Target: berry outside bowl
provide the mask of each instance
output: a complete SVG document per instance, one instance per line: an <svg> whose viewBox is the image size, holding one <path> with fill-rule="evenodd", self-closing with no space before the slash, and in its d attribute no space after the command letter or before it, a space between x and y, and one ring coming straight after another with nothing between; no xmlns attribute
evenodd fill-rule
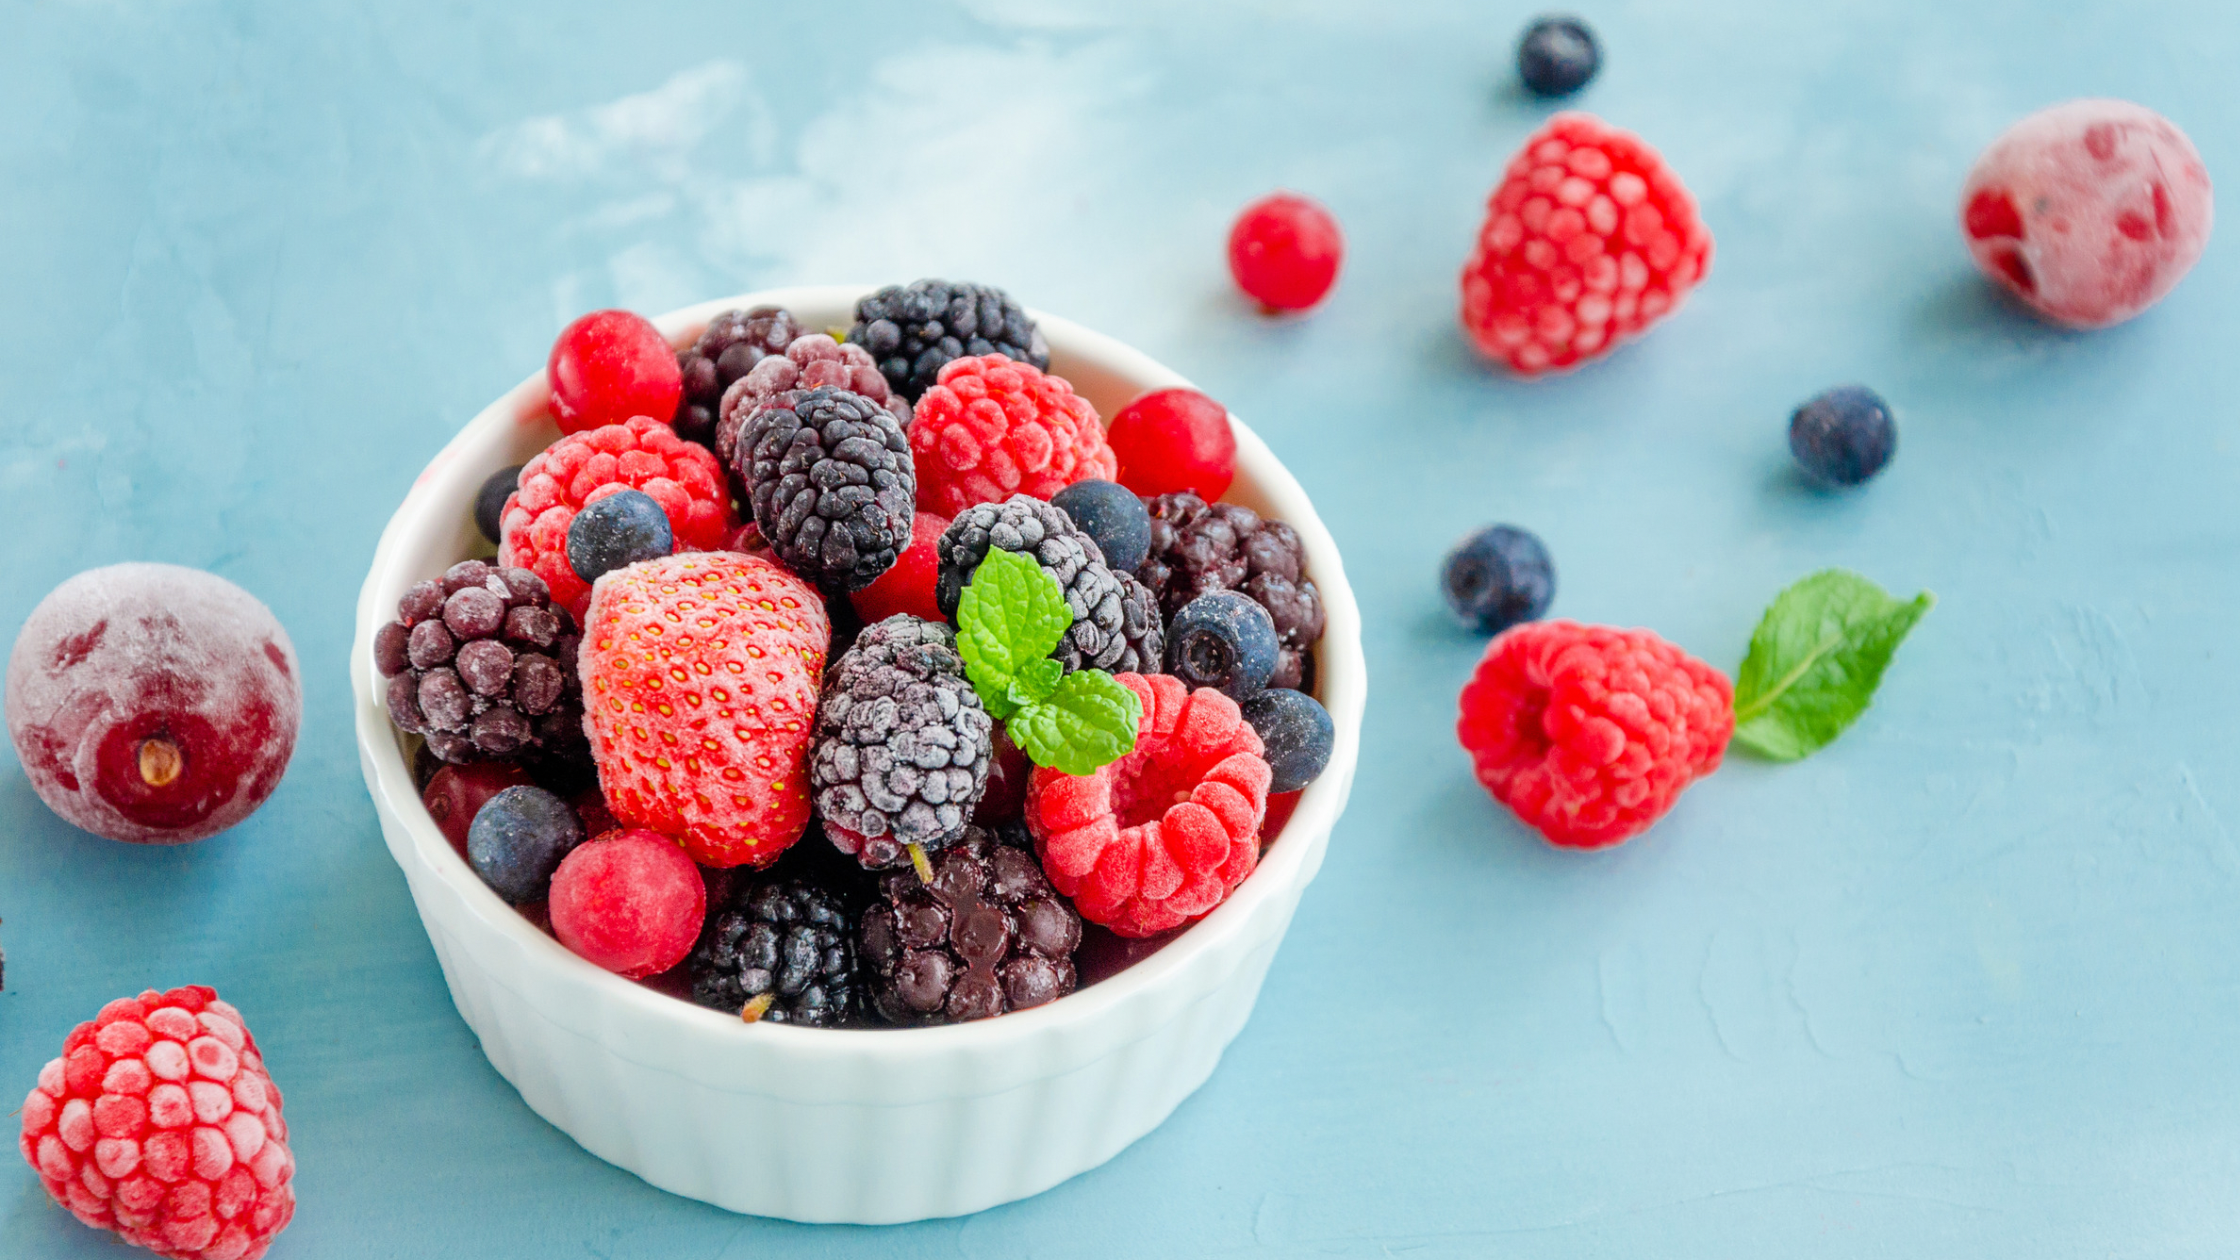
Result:
<svg viewBox="0 0 2240 1260"><path fill-rule="evenodd" d="M1234 419L1239 475L1227 498L1291 523L1304 540L1309 569L1327 604L1327 631L1316 651L1318 690L1336 725L1334 754L1256 870L1217 910L1136 965L1047 1006L975 1023L910 1030L822 1030L742 1021L627 981L578 958L499 899L457 855L420 804L403 739L388 722L370 644L408 586L472 555L487 554L470 519L475 490L493 470L522 462L556 437L540 372L475 416L420 475L383 534L361 593L351 665L361 763L389 850L404 873L456 1006L493 1064L533 1109L592 1153L663 1189L735 1211L807 1222L889 1223L961 1215L1036 1194L1108 1160L1161 1122L1207 1078L1250 1014L1268 967L1346 803L1356 766L1367 683L1358 612L1334 543L1298 484L1254 433ZM1140 392L1189 382L1135 350L1065 320L1034 312L1050 344L1053 368L1108 417ZM684 308L655 321L674 344L687 344L719 311L761 304L786 305L811 329L846 324L862 287L776 289Z"/></svg>

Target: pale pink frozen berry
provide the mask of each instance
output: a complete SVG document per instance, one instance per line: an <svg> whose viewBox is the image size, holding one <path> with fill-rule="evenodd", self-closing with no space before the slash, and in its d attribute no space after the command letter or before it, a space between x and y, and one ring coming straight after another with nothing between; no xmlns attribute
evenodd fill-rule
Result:
<svg viewBox="0 0 2240 1260"><path fill-rule="evenodd" d="M2105 327L2136 316L2171 290L2200 256L2212 229L2213 209L2210 179L2194 145L2176 126L2145 106L2112 99L2079 99L2042 110L2011 126L1980 155L1961 193L1961 221L1968 248L1979 267L2046 319L2075 328Z"/></svg>
<svg viewBox="0 0 2240 1260"><path fill-rule="evenodd" d="M675 841L652 831L635 829L611 832L577 846L560 864L550 884L549 905L554 933L563 944L587 960L626 977L639 978L673 968L689 954L701 931L707 899L701 872Z"/></svg>

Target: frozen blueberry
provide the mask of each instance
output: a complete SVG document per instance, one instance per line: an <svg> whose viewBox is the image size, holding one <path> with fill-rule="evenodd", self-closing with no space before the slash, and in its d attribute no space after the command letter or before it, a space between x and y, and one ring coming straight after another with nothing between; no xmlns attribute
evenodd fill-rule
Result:
<svg viewBox="0 0 2240 1260"><path fill-rule="evenodd" d="M1473 533L1448 554L1441 571L1442 587L1449 607L1465 626L1487 633L1497 633L1513 625L1543 617L1553 600L1556 576L1546 549L1535 535L1515 526L1496 524Z"/></svg>
<svg viewBox="0 0 2240 1260"><path fill-rule="evenodd" d="M1881 470L1893 455L1898 436L1891 413L1883 399L1866 387L1853 385L1833 388L1808 401L1793 413L1788 434L1792 453L1809 478L1828 486L1857 486Z"/></svg>
<svg viewBox="0 0 2240 1260"><path fill-rule="evenodd" d="M1579 19L1571 16L1548 15L1535 20L1522 37L1517 53L1519 75L1529 90L1542 97L1566 96L1584 86L1599 70L1600 51L1592 31Z"/></svg>
<svg viewBox="0 0 2240 1260"><path fill-rule="evenodd" d="M522 465L515 465L495 471L483 484L475 497L473 513L475 524L482 535L493 545L501 542L501 520L506 501L516 488Z"/></svg>
<svg viewBox="0 0 2240 1260"><path fill-rule="evenodd" d="M1263 740L1266 759L1273 772L1270 793L1298 791L1316 779L1327 766L1334 747L1334 723L1320 702L1298 690L1267 689L1241 702L1242 714Z"/></svg>
<svg viewBox="0 0 2240 1260"><path fill-rule="evenodd" d="M638 490L623 490L585 506L570 525L566 545L569 564L584 582L595 582L600 575L637 562L671 555L674 543L670 522L660 505L650 496Z"/></svg>
<svg viewBox="0 0 2240 1260"><path fill-rule="evenodd" d="M1240 701L1265 687L1277 664L1279 642L1270 614L1258 602L1238 592L1223 590L1202 594L1178 611L1168 627L1165 657L1168 672L1193 687L1213 687Z"/></svg>
<svg viewBox="0 0 2240 1260"><path fill-rule="evenodd" d="M1097 543L1109 568L1117 572L1133 573L1144 562L1150 546L1150 518L1146 504L1134 493L1112 481L1088 480L1073 484L1052 497L1051 502L1069 515L1076 525Z"/></svg>
<svg viewBox="0 0 2240 1260"><path fill-rule="evenodd" d="M552 876L562 859L584 839L584 830L576 812L559 797L542 788L524 785L507 788L488 798L469 825L467 840L468 859L479 876L507 902L519 905L544 899Z"/></svg>

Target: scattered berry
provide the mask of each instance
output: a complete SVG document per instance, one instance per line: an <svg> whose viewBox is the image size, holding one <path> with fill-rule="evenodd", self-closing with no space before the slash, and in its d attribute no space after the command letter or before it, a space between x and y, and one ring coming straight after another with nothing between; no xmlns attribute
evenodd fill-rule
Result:
<svg viewBox="0 0 2240 1260"><path fill-rule="evenodd" d="M975 809L972 822L980 827L992 828L1021 821L1032 762L1011 739L1000 722L992 730L992 747L987 784Z"/></svg>
<svg viewBox="0 0 2240 1260"><path fill-rule="evenodd" d="M918 478L918 504L924 510L951 517L972 506L1023 494L1045 499L1081 479L1112 479L1117 465L1095 409L1063 379L998 356L954 359L941 369L938 382L919 397L909 435Z"/></svg>
<svg viewBox="0 0 2240 1260"><path fill-rule="evenodd" d="M2212 228L2213 202L2210 181L2197 149L2178 127L2148 108L2121 100L2079 99L2042 110L2011 126L1980 155L1961 192L1961 218L1967 245L1979 268L2044 318L2079 329L2109 326L2139 314L2169 292L2199 258Z"/></svg>
<svg viewBox="0 0 2240 1260"><path fill-rule="evenodd" d="M580 759L583 744L575 626L566 613L552 607L545 583L530 571L469 560L455 565L440 578L415 584L399 602L399 619L379 629L372 646L375 665L388 680L385 703L398 729L425 736L429 748L442 762L462 764L494 758Z"/></svg>
<svg viewBox="0 0 2240 1260"><path fill-rule="evenodd" d="M1307 310L1320 302L1334 285L1343 254L1343 239L1338 223L1323 206L1296 193L1278 192L1248 206L1233 223L1228 244L1229 267L1237 286L1271 312Z"/></svg>
<svg viewBox="0 0 2240 1260"><path fill-rule="evenodd" d="M714 449L723 396L730 387L766 358L779 355L806 331L789 311L773 306L760 306L747 310L726 311L716 316L690 347L677 353L682 392L672 425L681 438Z"/></svg>
<svg viewBox="0 0 2240 1260"><path fill-rule="evenodd" d="M126 563L79 573L41 600L17 636L6 673L5 711L10 736L31 785L44 802L68 823L110 839L143 844L179 844L216 834L248 818L277 788L292 754L303 710L298 661L288 634L263 604L236 585L208 573L166 564Z"/></svg>
<svg viewBox="0 0 2240 1260"><path fill-rule="evenodd" d="M1232 699L1213 689L1191 690L1176 678L1126 673L1117 676L1143 703L1137 744L1131 752L1085 778L1047 768L1036 768L1031 777L1025 817L1051 883L1072 900L1083 917L1130 938L1153 935L1201 917L1223 901L1257 864L1259 831L1271 777L1261 741Z"/></svg>
<svg viewBox="0 0 2240 1260"><path fill-rule="evenodd" d="M1226 407L1205 395L1187 388L1171 388L1147 393L1128 404L1112 420L1107 435L1118 463L1117 481L1144 497L1187 491L1213 502L1225 494L1234 480L1236 445Z"/></svg>
<svg viewBox="0 0 2240 1260"><path fill-rule="evenodd" d="M21 1109L21 1150L50 1196L87 1225L174 1260L257 1260L293 1218L295 1165L279 1092L240 1013L204 985L114 1000L67 1036L62 1056L47 1063Z"/></svg>
<svg viewBox="0 0 2240 1260"><path fill-rule="evenodd" d="M1004 503L980 504L957 515L939 541L936 598L944 617L954 619L964 588L991 547L1032 557L1056 580L1074 614L1074 622L1051 655L1068 669L1138 670L1156 667L1163 657L1163 626L1154 598L1131 576L1114 572L1101 561L1095 542L1053 503L1018 494Z"/></svg>
<svg viewBox="0 0 2240 1260"><path fill-rule="evenodd" d="M1168 627L1165 657L1168 673L1190 686L1212 688L1240 701L1265 687L1276 665L1280 647L1271 617L1259 603L1236 591L1219 590L1198 597L1177 612Z"/></svg>
<svg viewBox="0 0 2240 1260"><path fill-rule="evenodd" d="M785 564L818 586L847 591L861 590L894 565L911 538L916 486L909 440L893 415L878 402L845 390L821 387L789 394L783 402L756 409L739 431L732 470L762 534Z"/></svg>
<svg viewBox="0 0 2240 1260"><path fill-rule="evenodd" d="M642 417L656 418L665 426L677 412L683 386L676 355L658 329L642 317L623 310L604 310L582 316L564 329L553 346L547 367L552 412L563 434L573 434Z"/></svg>
<svg viewBox="0 0 2240 1260"><path fill-rule="evenodd" d="M1148 511L1139 495L1113 481L1090 480L1075 483L1051 497L1051 503L1065 512L1075 525L1095 542L1106 565L1117 573L1133 573L1148 553L1150 526Z"/></svg>
<svg viewBox="0 0 2240 1260"><path fill-rule="evenodd" d="M929 853L948 847L963 835L986 782L991 751L991 721L955 647L955 632L942 623L901 615L866 628L830 669L817 712L816 742L809 769L817 807L827 837L871 870L910 864L909 844Z"/></svg>
<svg viewBox="0 0 2240 1260"><path fill-rule="evenodd" d="M527 770L515 762L486 762L467 765L441 765L423 790L422 801L432 820L462 858L467 858L469 828L484 804L506 788L530 785L533 781ZM596 834L586 823L587 834Z"/></svg>
<svg viewBox="0 0 2240 1260"><path fill-rule="evenodd" d="M1266 520L1242 505L1211 504L1193 493L1174 493L1156 497L1148 504L1152 522L1150 556L1136 573L1170 619L1193 600L1210 591L1237 589L1268 610L1279 637L1279 657L1268 686L1304 689L1309 683L1310 652L1324 631L1327 616L1314 583L1304 575L1304 546L1296 531L1283 522Z"/></svg>
<svg viewBox="0 0 2240 1260"><path fill-rule="evenodd" d="M1460 742L1472 755L1477 777L1495 797L1556 846L1598 849L1642 833L1669 809L1689 783L1717 769L1733 727L1732 686L1721 673L1648 631L1544 621L1515 626L1493 640L1461 695Z"/></svg>
<svg viewBox="0 0 2240 1260"><path fill-rule="evenodd" d="M963 1022L1041 1005L1072 992L1078 981L1072 958L1082 936L1081 918L1059 898L1030 851L1000 842L976 827L964 840L933 858L930 882L907 870L884 877L881 898L864 914L861 936L873 1007L887 1021L903 1025Z"/></svg>
<svg viewBox="0 0 2240 1260"><path fill-rule="evenodd" d="M797 338L780 353L766 358L723 392L713 446L726 469L735 467L738 433L747 420L761 408L780 404L793 391L826 388L858 394L887 409L904 429L913 418L910 403L891 391L889 383L861 346L839 343L825 333L808 333Z"/></svg>
<svg viewBox="0 0 2240 1260"><path fill-rule="evenodd" d="M487 885L507 902L518 906L545 900L553 874L566 855L585 840L585 831L577 814L566 802L547 790L532 785L504 788L493 795L475 814L467 832L468 862Z"/></svg>
<svg viewBox="0 0 2240 1260"><path fill-rule="evenodd" d="M586 723L607 804L620 822L678 838L690 858L709 867L766 866L802 835L810 816L807 765L821 673L831 638L831 624L816 592L775 562L732 552L696 552L650 561L607 575L593 596L583 650Z"/></svg>
<svg viewBox="0 0 2240 1260"><path fill-rule="evenodd" d="M991 286L927 279L904 286L889 286L859 300L848 340L871 353L893 389L914 403L936 382L943 367L958 358L998 354L1041 371L1049 366L1047 341L1026 313L1005 291Z"/></svg>
<svg viewBox="0 0 2240 1260"><path fill-rule="evenodd" d="M1843 386L1826 391L1800 406L1791 417L1788 442L1795 459L1810 478L1828 486L1857 486L1881 470L1894 453L1898 433L1888 406L1877 394L1863 386Z"/></svg>
<svg viewBox="0 0 2240 1260"><path fill-rule="evenodd" d="M1533 21L1520 41L1517 56L1519 76L1533 94L1544 97L1558 97L1576 92L1594 77L1600 67L1600 50L1592 31L1578 18L1567 16L1545 16Z"/></svg>
<svg viewBox="0 0 2240 1260"><path fill-rule="evenodd" d="M1490 199L1488 213L1461 277L1461 321L1479 351L1525 375L1571 366L1598 355L1675 309L1708 269L1713 244L1689 193L1656 153L1637 137L1581 112L1556 114L1520 148Z"/></svg>
<svg viewBox="0 0 2240 1260"><path fill-rule="evenodd" d="M919 510L913 516L909 545L903 549L895 564L866 587L848 596L856 614L867 624L875 624L897 614L906 614L929 620L944 620L934 593L938 571L938 541L950 524L949 519Z"/></svg>
<svg viewBox="0 0 2240 1260"><path fill-rule="evenodd" d="M473 514L478 531L493 546L501 541L503 511L507 501L517 487L521 465L515 465L493 472L478 490L474 503Z"/></svg>
<svg viewBox="0 0 2240 1260"><path fill-rule="evenodd" d="M710 918L706 933L691 956L694 1002L733 1014L744 1014L760 1004L755 1019L813 1027L836 1027L848 1024L862 1007L862 978L856 953L856 925L843 899L816 885L797 879L758 881L744 886L729 905Z"/></svg>
<svg viewBox="0 0 2240 1260"><path fill-rule="evenodd" d="M671 839L646 830L620 830L584 842L568 852L550 878L550 914L554 934L567 948L594 964L628 978L640 978L673 968L690 954L700 934L706 909L706 890L698 868Z"/></svg>
<svg viewBox="0 0 2240 1260"><path fill-rule="evenodd" d="M1555 594L1555 574L1551 559L1541 541L1531 531L1499 523L1469 535L1447 555L1441 570L1442 586L1449 608L1465 626L1487 633L1497 633L1519 623L1543 617Z"/></svg>
<svg viewBox="0 0 2240 1260"><path fill-rule="evenodd" d="M1240 706L1243 715L1263 741L1265 757L1271 769L1270 795L1295 793L1314 781L1325 769L1334 750L1335 726L1326 709L1312 697L1291 689L1267 689L1247 699ZM1272 824L1267 829L1271 835L1278 828Z"/></svg>
<svg viewBox="0 0 2240 1260"><path fill-rule="evenodd" d="M675 540L668 518L659 504L644 492L624 489L591 502L571 521L565 545L571 570L586 583L593 583L606 572L637 562L672 554Z"/></svg>
<svg viewBox="0 0 2240 1260"><path fill-rule="evenodd" d="M722 547L735 528L724 473L707 449L681 440L666 423L640 416L627 422L566 436L530 460L521 473L519 488L506 504L500 563L532 570L550 587L553 601L581 621L591 589L575 572L566 555L567 534L577 513L596 500L624 489L638 489L656 500L668 516L677 547L685 550Z"/></svg>

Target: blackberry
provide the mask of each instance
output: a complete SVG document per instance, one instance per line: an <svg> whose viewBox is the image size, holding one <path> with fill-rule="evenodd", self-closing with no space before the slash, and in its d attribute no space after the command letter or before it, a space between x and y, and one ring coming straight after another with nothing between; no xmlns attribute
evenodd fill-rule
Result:
<svg viewBox="0 0 2240 1260"><path fill-rule="evenodd" d="M1303 543L1290 525L1262 518L1247 507L1209 503L1195 494L1180 492L1158 496L1148 503L1152 519L1150 556L1135 574L1155 596L1164 615L1171 617L1199 596L1214 590L1237 590L1267 609L1277 632L1280 653L1268 687L1303 689L1308 685L1309 653L1324 631L1326 614L1314 583L1304 575Z"/></svg>
<svg viewBox="0 0 2240 1260"><path fill-rule="evenodd" d="M741 886L727 907L712 915L689 961L694 1002L733 1014L745 1014L753 1003L762 1006L755 1019L816 1027L837 1027L850 1023L863 1006L855 920L843 897L800 879L768 879Z"/></svg>
<svg viewBox="0 0 2240 1260"><path fill-rule="evenodd" d="M436 758L455 765L497 759L569 764L588 759L577 664L579 637L567 611L552 606L547 585L531 571L470 560L453 566L441 578L415 584L399 602L399 619L379 629L372 649L376 665L389 680L385 699L393 723L404 732L422 734Z"/></svg>
<svg viewBox="0 0 2240 1260"><path fill-rule="evenodd" d="M975 505L956 516L937 544L936 604L953 620L964 588L991 546L1030 556L1058 580L1075 620L1052 654L1069 671L1090 667L1111 671L1157 673L1163 660L1164 624L1153 595L1131 576L1106 567L1096 542L1055 505L1023 494L1004 502Z"/></svg>
<svg viewBox="0 0 2240 1260"><path fill-rule="evenodd" d="M1898 435L1889 407L1879 395L1864 386L1851 385L1831 389L1806 402L1793 413L1788 436L1792 454L1809 478L1825 487L1857 486L1881 471L1894 453Z"/></svg>
<svg viewBox="0 0 2240 1260"><path fill-rule="evenodd" d="M712 443L719 460L727 469L733 464L739 431L749 417L763 407L784 401L794 391L825 387L852 391L886 407L906 430L913 416L910 404L894 393L867 351L856 345L837 342L826 333L807 333L788 345L783 353L766 357L724 390Z"/></svg>
<svg viewBox="0 0 2240 1260"><path fill-rule="evenodd" d="M992 722L968 679L950 627L900 613L862 631L829 672L819 702L810 773L816 808L833 843L872 870L909 863L908 844L931 853L947 847L962 837L986 784L992 745Z"/></svg>
<svg viewBox="0 0 2240 1260"><path fill-rule="evenodd" d="M1532 23L1520 41L1517 55L1519 75L1530 92L1542 97L1566 96L1584 86L1599 70L1600 50L1591 29L1574 16L1543 16Z"/></svg>
<svg viewBox="0 0 2240 1260"><path fill-rule="evenodd" d="M908 544L915 512L916 479L908 439L897 419L880 403L843 389L819 388L788 394L783 402L751 413L741 428L731 471L744 488L760 533L785 565L822 587L852 592L865 588L891 567Z"/></svg>
<svg viewBox="0 0 2240 1260"><path fill-rule="evenodd" d="M1082 919L1053 889L1033 853L974 827L961 842L932 859L933 879L923 882L910 870L887 875L880 896L865 913L860 931L872 1010L890 1023L909 1025L951 1023L990 1017L1043 1004L1073 991L1078 980L1072 956L1082 940Z"/></svg>
<svg viewBox="0 0 2240 1260"><path fill-rule="evenodd" d="M859 300L848 341L862 346L873 356L892 388L913 404L935 382L942 366L959 357L999 354L1046 371L1050 356L1045 338L1021 307L1001 288L926 278L906 286L889 286Z"/></svg>
<svg viewBox="0 0 2240 1260"><path fill-rule="evenodd" d="M721 400L726 389L766 357L781 354L791 342L806 332L790 312L773 306L759 306L746 311L734 310L717 315L691 347L677 353L683 389L673 426L678 436L713 448Z"/></svg>

